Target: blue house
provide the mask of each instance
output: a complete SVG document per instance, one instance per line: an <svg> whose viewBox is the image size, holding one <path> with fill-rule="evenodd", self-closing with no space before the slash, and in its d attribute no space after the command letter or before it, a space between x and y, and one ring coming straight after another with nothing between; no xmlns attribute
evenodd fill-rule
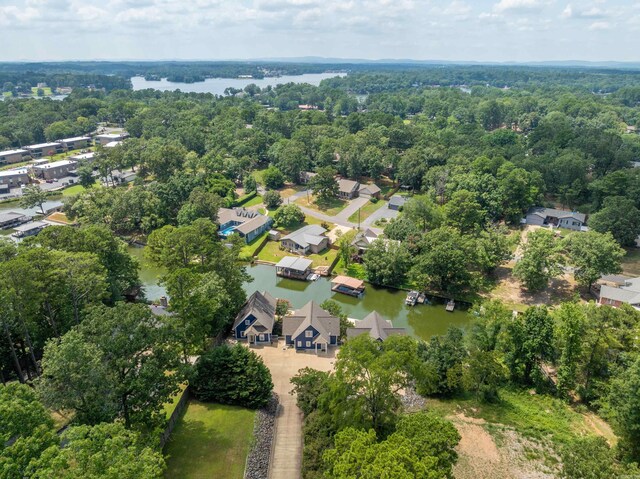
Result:
<svg viewBox="0 0 640 479"><path fill-rule="evenodd" d="M236 317L233 327L233 331L234 337L238 340L246 340L250 345L265 344L269 344L271 341L275 320L275 316L277 300L267 292L260 292L256 291L249 298L239 313Z"/></svg>
<svg viewBox="0 0 640 479"><path fill-rule="evenodd" d="M219 231L219 235L224 238L234 233L245 239L245 243L249 243L262 234L270 229L273 222L273 218L261 214L256 211L248 210L244 208L220 208L218 213Z"/></svg>
<svg viewBox="0 0 640 479"><path fill-rule="evenodd" d="M285 316L283 320L283 332L286 344L294 346L296 350L303 351L319 351L326 352L329 347L338 345L340 333L340 320L323 309L313 301L311 301L290 316Z"/></svg>

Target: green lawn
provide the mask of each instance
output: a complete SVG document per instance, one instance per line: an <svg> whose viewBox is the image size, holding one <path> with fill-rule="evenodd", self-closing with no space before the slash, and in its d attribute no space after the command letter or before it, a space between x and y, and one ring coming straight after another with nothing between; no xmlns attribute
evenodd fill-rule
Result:
<svg viewBox="0 0 640 479"><path fill-rule="evenodd" d="M640 276L640 249L636 248L629 248L625 256L622 261L622 265L623 273L632 276Z"/></svg>
<svg viewBox="0 0 640 479"><path fill-rule="evenodd" d="M334 216L347 206L347 201L336 198L332 198L319 203L316 202L316 198L310 194L309 199L306 197L299 198L294 202L299 205L330 216Z"/></svg>
<svg viewBox="0 0 640 479"><path fill-rule="evenodd" d="M43 87L45 88L40 88L43 90L44 94L44 96L49 96L53 94L52 91L51 87ZM31 90L33 95L36 96L37 96L38 87L32 87Z"/></svg>
<svg viewBox="0 0 640 479"><path fill-rule="evenodd" d="M6 97L11 97L13 96L12 92L3 92L3 96Z"/></svg>
<svg viewBox="0 0 640 479"><path fill-rule="evenodd" d="M249 208L247 207L255 206L261 204L262 204L263 201L261 196L257 195L250 200L243 204L242 207Z"/></svg>
<svg viewBox="0 0 640 479"><path fill-rule="evenodd" d="M348 219L348 221L355 223L363 221L376 211L387 204L383 201L378 201L375 203L369 201L366 205L361 208L359 212L357 211L351 215Z"/></svg>
<svg viewBox="0 0 640 479"><path fill-rule="evenodd" d="M280 250L280 243L276 241L269 241L262 250L258 256L259 260L275 263L279 262L283 258L287 256L292 256L293 254L285 250ZM307 258L313 261L312 267L325 266L330 266L338 254L338 251L334 249L326 249L319 254L312 254L305 256Z"/></svg>
<svg viewBox="0 0 640 479"><path fill-rule="evenodd" d="M489 425L498 424L513 428L524 436L535 439L546 439L555 444L565 444L579 436L595 434L594 429L589 426L585 420L585 416L577 412L564 402L551 396L545 395L531 394L527 391L504 389L500 390L500 401L493 404L481 403L473 399L459 399L445 400L429 399L427 405L428 409L435 410L446 416L463 412L466 416L484 419Z"/></svg>
<svg viewBox="0 0 640 479"><path fill-rule="evenodd" d="M255 254L255 252L258 247L267 236L268 236L269 232L267 231L261 235L256 238L251 242L242 247L241 251L239 256L241 260L246 260L250 261Z"/></svg>
<svg viewBox="0 0 640 479"><path fill-rule="evenodd" d="M340 259L335 268L333 272L339 275L344 275L356 278L363 280L366 280L366 273L363 264L353 263L347 268L345 268L342 259Z"/></svg>
<svg viewBox="0 0 640 479"><path fill-rule="evenodd" d="M72 196L80 193L86 189L83 186L79 184L75 184L75 185L69 187L62 190L62 194L64 197L68 196Z"/></svg>
<svg viewBox="0 0 640 479"><path fill-rule="evenodd" d="M245 462L253 436L254 411L237 407L191 401L184 415L176 427L165 449L167 457L167 468L165 479L193 479L210 478L243 479Z"/></svg>

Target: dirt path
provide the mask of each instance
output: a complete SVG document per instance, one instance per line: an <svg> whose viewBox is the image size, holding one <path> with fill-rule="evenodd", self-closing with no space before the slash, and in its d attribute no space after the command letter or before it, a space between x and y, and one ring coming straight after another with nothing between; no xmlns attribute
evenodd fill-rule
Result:
<svg viewBox="0 0 640 479"><path fill-rule="evenodd" d="M260 355L271 372L274 385L274 390L280 398L280 409L276 422L275 438L270 470L270 479L299 479L301 475L302 451L303 444L302 429L303 416L296 404L296 398L290 394L292 387L290 380L302 368L309 367L327 372L333 368L334 355L335 351L331 351L328 355L316 355L312 353L297 353L292 349L284 349L282 340L277 347L266 347L254 349L256 353Z"/></svg>

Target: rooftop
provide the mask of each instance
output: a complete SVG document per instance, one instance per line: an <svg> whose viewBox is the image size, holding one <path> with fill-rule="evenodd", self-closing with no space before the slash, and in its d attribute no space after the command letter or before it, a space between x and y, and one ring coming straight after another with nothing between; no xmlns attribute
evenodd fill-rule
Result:
<svg viewBox="0 0 640 479"><path fill-rule="evenodd" d="M364 281L351 277L338 275L330 281L334 284L341 284L353 289L359 289L364 287Z"/></svg>
<svg viewBox="0 0 640 479"><path fill-rule="evenodd" d="M360 186L359 191L367 190L368 191L372 194L380 193L381 189L375 184L371 183L372 184L364 184Z"/></svg>
<svg viewBox="0 0 640 479"><path fill-rule="evenodd" d="M339 336L340 332L340 320L323 309L313 301L311 301L298 310L297 310L290 316L285 316L283 323L283 335L288 336L297 337L310 326L314 328L325 342L330 343L330 336Z"/></svg>
<svg viewBox="0 0 640 479"><path fill-rule="evenodd" d="M544 218L550 217L559 218L573 218L583 223L585 222L586 218L585 214L574 211L569 211L550 208L539 207L535 207L530 209L528 213L530 215L537 215Z"/></svg>
<svg viewBox="0 0 640 479"><path fill-rule="evenodd" d="M235 329L250 313L257 319L254 325L258 330L261 327L268 331L272 331L275 320L275 316L277 301L271 294L265 291L263 292L256 291L248 299L241 310L236 317L233 328Z"/></svg>
<svg viewBox="0 0 640 479"><path fill-rule="evenodd" d="M53 162L44 164L42 164L33 166L33 168L38 169L43 169L41 170L48 169L70 165L74 165L78 162L71 160L61 160Z"/></svg>
<svg viewBox="0 0 640 479"><path fill-rule="evenodd" d="M2 223L15 220L21 218L26 218L27 216L23 214L14 212L2 212L4 213L0 213L0 223Z"/></svg>
<svg viewBox="0 0 640 479"><path fill-rule="evenodd" d="M24 175L28 174L28 170L25 168L20 168L16 169L0 171L0 177L5 177L17 175Z"/></svg>
<svg viewBox="0 0 640 479"><path fill-rule="evenodd" d="M298 271L305 271L309 269L312 263L312 260L300 257L296 257L286 256L279 261L276 265L276 268L286 268Z"/></svg>
<svg viewBox="0 0 640 479"><path fill-rule="evenodd" d="M305 248L310 245L319 245L326 238L325 233L328 231L320 225L307 225L281 238L283 240L289 240Z"/></svg>
<svg viewBox="0 0 640 479"><path fill-rule="evenodd" d="M358 187L359 183L356 181L345 179L342 179L338 180L339 191L341 192L348 193L354 192Z"/></svg>
<svg viewBox="0 0 640 479"><path fill-rule="evenodd" d="M353 328L347 328L347 337L350 338L358 336L362 334L369 334L374 339L381 341L392 335L402 335L406 334L406 330L403 328L394 328L391 321L383 319L380 314L375 311L373 311L362 320L357 322Z"/></svg>
<svg viewBox="0 0 640 479"><path fill-rule="evenodd" d="M49 224L41 221L34 221L36 222L32 222L21 225L14 228L13 228L16 232L21 233L27 232L35 229L42 228L49 226Z"/></svg>
<svg viewBox="0 0 640 479"><path fill-rule="evenodd" d="M28 151L23 149L19 149L15 150L12 150L0 151L0 156L3 156L17 154L23 154L28 153Z"/></svg>
<svg viewBox="0 0 640 479"><path fill-rule="evenodd" d="M640 305L640 277L635 278L628 278L618 287L614 287L606 285L601 285L600 297L603 298L626 303L636 306Z"/></svg>
<svg viewBox="0 0 640 479"><path fill-rule="evenodd" d="M68 138L60 140L62 142L68 142L85 141L89 141L90 139L90 138L85 136L82 136L78 137Z"/></svg>
<svg viewBox="0 0 640 479"><path fill-rule="evenodd" d="M41 149L49 147L58 147L62 145L58 142L49 142L51 143L46 143L31 145L27 146L26 148L30 150L33 149Z"/></svg>
<svg viewBox="0 0 640 479"><path fill-rule="evenodd" d="M393 195L389 200L389 205L399 206L403 206L406 202L407 201L405 197L400 195Z"/></svg>

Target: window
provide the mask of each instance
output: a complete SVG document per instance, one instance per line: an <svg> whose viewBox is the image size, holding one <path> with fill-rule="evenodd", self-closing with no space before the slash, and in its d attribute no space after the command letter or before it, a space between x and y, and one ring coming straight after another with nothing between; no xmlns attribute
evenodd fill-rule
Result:
<svg viewBox="0 0 640 479"><path fill-rule="evenodd" d="M246 337L246 331L241 331L241 337Z"/></svg>
<svg viewBox="0 0 640 479"><path fill-rule="evenodd" d="M311 343L310 341L306 341L306 346L307 348L311 347Z"/></svg>
<svg viewBox="0 0 640 479"><path fill-rule="evenodd" d="M309 330L308 330L306 331L305 332L305 337L309 338L313 337L313 331Z"/></svg>
<svg viewBox="0 0 640 479"><path fill-rule="evenodd" d="M264 334L260 334L259 336L259 340L262 341L264 341Z"/></svg>
<svg viewBox="0 0 640 479"><path fill-rule="evenodd" d="M247 325L247 326L251 324L251 323L250 319L246 319L245 321L245 325Z"/></svg>
<svg viewBox="0 0 640 479"><path fill-rule="evenodd" d="M297 347L302 347L302 341L298 340L300 341L297 341Z"/></svg>

